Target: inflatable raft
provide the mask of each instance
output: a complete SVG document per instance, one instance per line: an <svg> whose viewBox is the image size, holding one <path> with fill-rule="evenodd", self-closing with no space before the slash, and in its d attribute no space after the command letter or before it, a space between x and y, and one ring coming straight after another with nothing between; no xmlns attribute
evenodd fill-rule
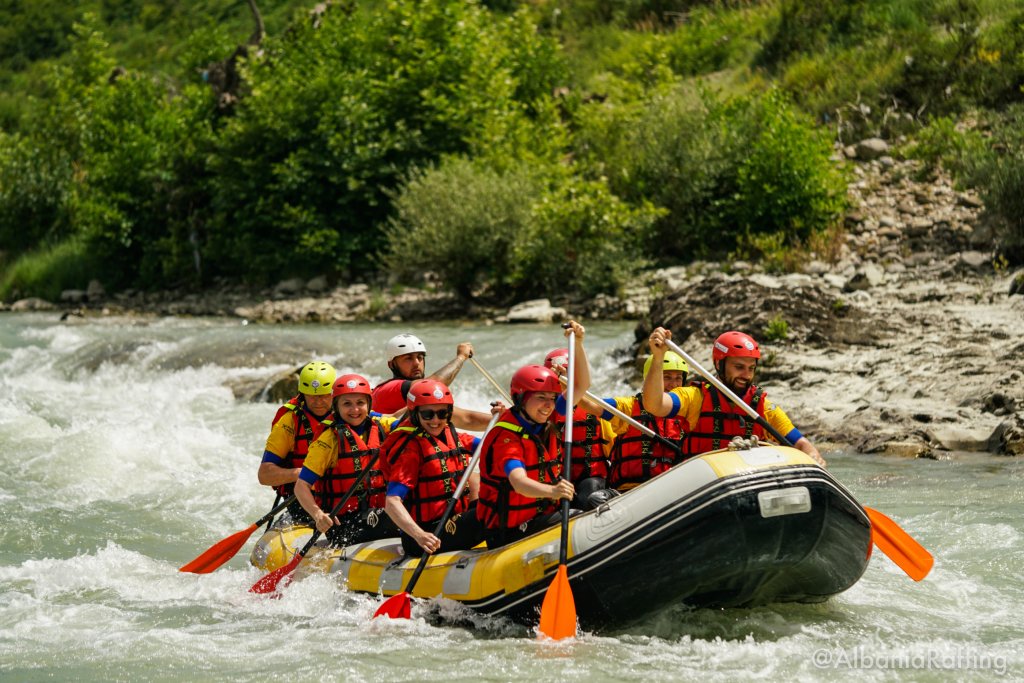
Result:
<svg viewBox="0 0 1024 683"><path fill-rule="evenodd" d="M672 605L731 607L783 602L820 602L851 587L865 571L871 551L870 523L864 509L840 483L803 453L793 448L762 444L752 449L714 451L683 463L599 507L570 519L567 568L581 628L591 630L626 626ZM412 594L420 598L447 597L483 613L535 624L546 591L558 567L560 530L557 526L496 550L482 548L432 555ZM337 575L350 590L387 596L402 592L420 559L404 557L398 539L358 544L341 549L313 548L296 570L296 577L319 571ZM272 529L259 540L250 559L254 565L268 571L286 564L312 535L309 526Z"/></svg>

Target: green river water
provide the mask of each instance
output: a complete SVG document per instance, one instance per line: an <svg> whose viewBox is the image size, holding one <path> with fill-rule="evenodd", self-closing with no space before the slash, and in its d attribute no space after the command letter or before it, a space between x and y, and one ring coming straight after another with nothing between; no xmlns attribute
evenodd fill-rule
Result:
<svg viewBox="0 0 1024 683"><path fill-rule="evenodd" d="M558 643L538 641L533 630L498 619L467 615L460 606L442 601L415 605L411 621L371 620L380 599L348 592L323 576L295 582L276 601L247 592L261 573L247 564L251 543L213 575L184 575L176 569L216 541L245 527L268 511L274 495L256 483L256 470L276 404L236 401L229 386L303 364L314 353L378 382L385 371L381 356L385 339L410 329L428 343L428 371L453 357L457 341L472 340L481 363L503 383L521 364L538 361L562 340L557 326L406 326L388 325L256 326L233 320L88 321L62 325L53 314L0 314L0 510L0 679L15 681L70 680L328 681L697 680L1024 680L1024 464L1014 459L965 454L951 461L896 460L844 451L825 452L832 472L863 503L887 513L937 557L934 571L915 584L878 551L859 584L823 604L716 610L670 607L649 621L620 632L589 634ZM631 323L588 324L587 342L599 395L622 395L630 390L616 354L632 341ZM495 392L469 364L453 385L458 404L482 409Z"/></svg>

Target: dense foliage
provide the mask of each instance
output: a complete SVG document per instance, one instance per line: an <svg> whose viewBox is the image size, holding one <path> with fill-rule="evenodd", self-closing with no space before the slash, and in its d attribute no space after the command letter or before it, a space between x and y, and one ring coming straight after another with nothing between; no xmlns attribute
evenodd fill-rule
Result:
<svg viewBox="0 0 1024 683"><path fill-rule="evenodd" d="M168 0L94 0L79 4L9 0L0 7L0 283L0 296L46 295L99 278L108 288L202 287L223 279L267 284L292 275L371 278L383 274L417 285L429 271L458 294L503 300L566 291L588 294L618 291L643 265L756 252L788 264L781 252L835 237L846 189L842 171L831 158L834 144L872 135L912 135L914 154L981 188L1007 259L1019 258L1024 244L1020 108L1024 95L1024 12L1008 0L862 0L703 2L699 0L584 0L572 3L483 0L331 2L315 13L301 0L261 0L268 36L232 54L253 27L246 4L198 0L186 9ZM238 75L226 97L217 74ZM969 114L975 129L954 125Z"/></svg>

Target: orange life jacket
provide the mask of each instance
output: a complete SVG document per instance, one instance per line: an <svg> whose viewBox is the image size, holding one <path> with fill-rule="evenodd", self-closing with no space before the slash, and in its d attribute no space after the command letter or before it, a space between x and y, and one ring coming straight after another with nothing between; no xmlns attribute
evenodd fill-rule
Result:
<svg viewBox="0 0 1024 683"><path fill-rule="evenodd" d="M449 424L448 428L437 438L430 436L420 428L409 425L394 428L385 441L383 447L387 460L386 471L392 471L400 455L410 449L415 449L419 455L420 464L416 488L410 491L404 503L414 521L421 525L433 522L442 516L448 502L454 493L468 464L468 451L463 446L453 425ZM453 510L453 515L463 513L470 504L468 485L463 491Z"/></svg>
<svg viewBox="0 0 1024 683"><path fill-rule="evenodd" d="M542 483L554 484L558 479L562 469L557 435L553 429L546 446L538 435L531 434L518 423L512 411L508 409L501 417L485 438L482 448L482 456L480 494L477 509L478 517L486 528L516 528L539 515L552 513L558 509L560 501L544 498L534 498L521 495L514 490L507 476L499 464L499 457L505 444L521 445L521 458L528 477Z"/></svg>
<svg viewBox="0 0 1024 683"><path fill-rule="evenodd" d="M294 440L292 449L283 459L281 466L286 469L301 468L308 453L309 447L318 438L325 428L325 423L318 420L303 408L303 403L301 395L297 395L279 408L271 424L276 424L286 413L291 412L294 416ZM282 498L290 497L294 491L294 483L282 484L275 489Z"/></svg>
<svg viewBox="0 0 1024 683"><path fill-rule="evenodd" d="M622 435L616 438L610 455L611 467L609 484L613 489L628 484L640 484L665 471L681 460L677 452L630 425ZM680 446L686 432L684 419L656 417L644 408L641 394L637 394L634 399L631 412L634 419L666 439Z"/></svg>
<svg viewBox="0 0 1024 683"><path fill-rule="evenodd" d="M350 511L384 507L386 486L378 464L375 459L385 438L384 428L377 419L372 418L366 441L345 422L334 424L332 420L323 423L334 430L338 445L338 458L334 465L319 479L314 490L319 499L319 505L322 510L329 511L341 500L364 471L374 461L373 470L360 485L359 489L336 514L341 515Z"/></svg>
<svg viewBox="0 0 1024 683"><path fill-rule="evenodd" d="M736 436L764 438L765 433L763 428L709 383L702 383L701 388L703 397L700 415L695 428L688 434L684 444L685 452L691 456L726 447L731 439ZM765 417L766 394L762 388L750 384L743 398L744 402L756 410L761 419Z"/></svg>

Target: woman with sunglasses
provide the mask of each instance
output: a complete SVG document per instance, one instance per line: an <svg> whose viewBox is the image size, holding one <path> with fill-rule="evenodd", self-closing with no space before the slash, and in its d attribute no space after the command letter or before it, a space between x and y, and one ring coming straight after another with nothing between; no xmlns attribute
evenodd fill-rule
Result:
<svg viewBox="0 0 1024 683"><path fill-rule="evenodd" d="M469 434L459 433L451 423L454 402L450 391L446 385L436 380L426 379L413 382L406 397L408 420L395 427L383 445L383 465L388 483L385 510L401 531L401 541L406 555L415 556L471 548L483 540L475 509L479 486L479 474L471 475L440 537L430 533L443 514L465 471L478 439Z"/></svg>
<svg viewBox="0 0 1024 683"><path fill-rule="evenodd" d="M500 547L558 523L560 500L574 498L575 488L568 479L562 477L563 443L553 417L558 413L571 414L573 408L567 408L557 374L550 368L539 365L527 365L516 371L511 380L510 392L514 405L503 414L493 429L486 435L482 449L480 497L477 513L483 526L488 548ZM582 398L590 384L589 367L583 347L584 327L571 321L565 334L575 333L574 398Z"/></svg>

